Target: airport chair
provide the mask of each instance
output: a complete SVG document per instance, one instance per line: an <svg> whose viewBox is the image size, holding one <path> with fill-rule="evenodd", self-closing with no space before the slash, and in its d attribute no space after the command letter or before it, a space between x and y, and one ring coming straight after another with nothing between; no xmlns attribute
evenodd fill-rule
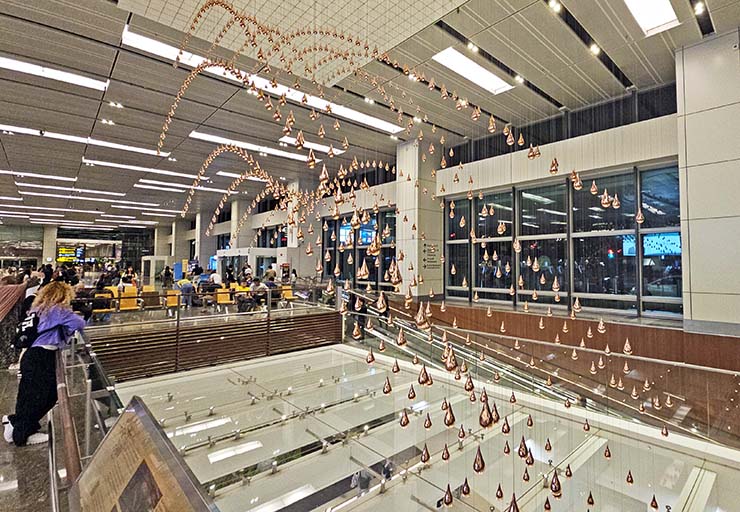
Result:
<svg viewBox="0 0 740 512"><path fill-rule="evenodd" d="M118 311L136 311L141 309L142 303L141 299L138 296L138 290L134 287L125 287L119 297L119 302Z"/></svg>
<svg viewBox="0 0 740 512"><path fill-rule="evenodd" d="M222 306L228 314L228 305L234 305L235 303L231 295L232 290L222 287L215 292L216 298L216 308L220 313Z"/></svg>
<svg viewBox="0 0 740 512"><path fill-rule="evenodd" d="M163 301L163 306L168 312L168 316L172 315L174 310L178 307L178 302L180 302L180 306L185 306L180 300L181 290L166 290L166 295Z"/></svg>

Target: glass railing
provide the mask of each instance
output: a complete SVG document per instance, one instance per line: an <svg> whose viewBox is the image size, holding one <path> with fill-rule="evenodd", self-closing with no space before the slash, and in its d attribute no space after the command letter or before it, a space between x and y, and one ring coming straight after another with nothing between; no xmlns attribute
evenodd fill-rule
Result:
<svg viewBox="0 0 740 512"><path fill-rule="evenodd" d="M657 372L648 392L642 389L648 361L578 348L575 362L571 351L553 343L511 339L506 336L433 326L421 329L413 318L417 310L392 309L382 314L373 307L375 296L368 296L368 311L349 308L344 318L344 343L292 353L118 383L115 390L121 404L139 395L189 469L198 485L222 512L284 510L434 510L448 503L460 510L509 511L513 497L521 511L555 510L705 510L711 512L733 510L740 498L740 454L730 438L719 437L716 418L691 426L699 398L672 387L670 407L662 398L658 410L652 396L665 389ZM683 378L687 369L675 363L650 361L664 368L663 379ZM442 360L446 337L456 357ZM706 373L707 383L723 373L693 368ZM585 363L584 372L569 362ZM631 398L633 383L640 397ZM596 375L590 372L591 359L596 367ZM616 386L610 382L614 366Z"/></svg>

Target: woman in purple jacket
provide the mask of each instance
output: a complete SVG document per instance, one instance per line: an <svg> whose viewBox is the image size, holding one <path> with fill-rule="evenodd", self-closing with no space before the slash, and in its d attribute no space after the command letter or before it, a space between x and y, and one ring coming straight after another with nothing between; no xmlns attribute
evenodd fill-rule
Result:
<svg viewBox="0 0 740 512"><path fill-rule="evenodd" d="M70 305L75 293L72 287L60 281L54 281L41 288L38 293L31 308L39 317L38 331L39 335L32 345L23 355L20 364L21 377L16 402L16 411L14 415L3 416L4 438L9 443L14 443L18 446L38 444L48 442L48 434L39 432L41 428L40 422L57 402L56 377L56 351L64 348L70 336L75 332L84 328L85 322L83 318L74 313Z"/></svg>

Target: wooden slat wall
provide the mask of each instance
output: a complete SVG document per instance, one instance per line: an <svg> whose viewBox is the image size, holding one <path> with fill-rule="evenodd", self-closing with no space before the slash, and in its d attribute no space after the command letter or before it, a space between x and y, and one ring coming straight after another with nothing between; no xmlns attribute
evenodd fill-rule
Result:
<svg viewBox="0 0 740 512"><path fill-rule="evenodd" d="M341 316L333 311L319 314L300 315L269 320L246 318L242 321L231 320L227 323L209 323L204 325L180 327L179 334L174 326L145 333L117 334L112 337L91 333L90 342L107 373L120 381L146 377L249 359L341 342Z"/></svg>

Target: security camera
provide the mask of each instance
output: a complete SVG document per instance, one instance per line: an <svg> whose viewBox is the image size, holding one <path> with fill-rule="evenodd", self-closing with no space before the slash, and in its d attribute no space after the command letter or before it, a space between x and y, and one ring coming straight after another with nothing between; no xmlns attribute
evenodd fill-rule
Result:
<svg viewBox="0 0 740 512"><path fill-rule="evenodd" d="M736 51L739 49L739 45L740 44L737 43L733 44L732 48L735 52Z"/></svg>

